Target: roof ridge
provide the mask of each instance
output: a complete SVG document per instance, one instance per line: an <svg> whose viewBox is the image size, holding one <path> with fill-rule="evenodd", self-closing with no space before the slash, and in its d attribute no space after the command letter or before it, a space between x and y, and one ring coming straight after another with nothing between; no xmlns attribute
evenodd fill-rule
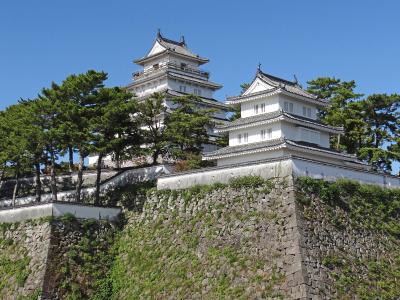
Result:
<svg viewBox="0 0 400 300"><path fill-rule="evenodd" d="M293 85L291 86L296 86L297 84L296 82L290 81L273 75L266 73L262 71L260 70L262 69L257 69L257 72L263 76L264 76L272 80L282 82L286 84Z"/></svg>
<svg viewBox="0 0 400 300"><path fill-rule="evenodd" d="M186 43L184 41L180 41L180 42L166 38L161 36L161 33L160 36L157 38L160 39L162 41L173 44L179 46L185 47L186 49Z"/></svg>

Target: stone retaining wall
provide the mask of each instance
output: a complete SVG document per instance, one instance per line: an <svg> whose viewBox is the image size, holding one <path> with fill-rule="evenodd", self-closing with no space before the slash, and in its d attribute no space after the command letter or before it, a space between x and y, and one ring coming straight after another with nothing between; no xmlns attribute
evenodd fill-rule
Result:
<svg viewBox="0 0 400 300"><path fill-rule="evenodd" d="M43 285L47 264L47 259L50 245L51 229L50 223L44 220L32 221L23 223L1 224L0 237L0 259L2 263L0 267L0 299L21 299L18 297L31 297L39 295Z"/></svg>

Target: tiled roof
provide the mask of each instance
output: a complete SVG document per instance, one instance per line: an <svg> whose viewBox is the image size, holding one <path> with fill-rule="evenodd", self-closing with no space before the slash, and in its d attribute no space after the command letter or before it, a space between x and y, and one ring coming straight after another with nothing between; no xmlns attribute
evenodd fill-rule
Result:
<svg viewBox="0 0 400 300"><path fill-rule="evenodd" d="M249 117L244 118L240 118L234 121L227 124L216 126L217 130L225 131L229 129L239 128L248 125L256 125L256 123L262 122L275 119L281 117L288 121L296 121L297 125L299 123L297 122L304 123L306 127L308 125L313 127L322 128L326 129L331 132L339 133L343 131L343 129L339 127L334 127L324 124L320 120L316 120L297 115L292 114L280 110L272 112L256 115Z"/></svg>
<svg viewBox="0 0 400 300"><path fill-rule="evenodd" d="M200 100L205 103L217 106L224 110L229 111L231 110L229 106L217 100L212 98L208 98L199 96ZM166 90L166 93L172 96L182 96L189 95L189 94L173 90L169 89Z"/></svg>
<svg viewBox="0 0 400 300"><path fill-rule="evenodd" d="M318 97L305 91L295 82L290 81L265 73L260 70L258 70L257 74L259 78L260 78L265 81L269 84L276 87L279 87L291 93L292 93L305 97L313 99L317 99Z"/></svg>
<svg viewBox="0 0 400 300"><path fill-rule="evenodd" d="M329 154L341 157L345 159L353 161L357 161L355 156L339 152L335 150L329 148L321 147L315 144L306 143L302 142L298 142L286 139L275 139L261 142L253 143L246 144L237 146L230 146L219 149L213 152L206 153L203 155L204 159L209 160L225 157L240 155L259 152L265 151L272 150L277 147L280 148L293 148L302 150L313 151L317 151L322 153Z"/></svg>
<svg viewBox="0 0 400 300"><path fill-rule="evenodd" d="M161 52L159 52L153 55L147 56L144 57L135 61L137 63L143 62L144 61L151 57L161 55L159 54L164 53L168 51L179 54L184 56L191 57L203 63L210 61L206 58L200 57L200 56L194 53L187 47L186 43L182 36L182 40L179 42L163 37L160 32L159 33L158 31L156 40L165 50Z"/></svg>
<svg viewBox="0 0 400 300"><path fill-rule="evenodd" d="M258 122L272 119L280 116L283 114L282 111L278 110L273 112L260 114L249 117L241 118L235 120L225 125L218 126L215 128L220 129L226 129L236 127L243 125L250 124Z"/></svg>
<svg viewBox="0 0 400 300"><path fill-rule="evenodd" d="M171 71L167 71L168 74L173 77L180 79L184 79L190 81L196 82L200 84L207 85L216 89L218 89L222 87L222 85L206 80L199 79L199 78L181 74Z"/></svg>
<svg viewBox="0 0 400 300"><path fill-rule="evenodd" d="M204 154L204 157L209 157L225 155L235 153L245 152L245 151L261 149L270 147L274 147L282 145L285 143L285 139L275 139L273 140L264 141L262 142L252 143L236 146L229 146L222 148L219 149L215 151L207 153Z"/></svg>
<svg viewBox="0 0 400 300"><path fill-rule="evenodd" d="M180 42L177 42L166 38L161 36L161 34L157 37L157 41L164 47L168 50L174 51L174 52L188 56L199 58L199 55L195 54L189 49L187 47L185 42L184 41Z"/></svg>
<svg viewBox="0 0 400 300"><path fill-rule="evenodd" d="M314 103L324 106L327 106L329 103L326 99L321 99L314 95L309 93L301 88L301 87L297 82L293 82L274 76L265 73L258 69L255 77L263 81L270 86L272 86L272 88L254 93L249 94L230 97L227 97L227 102L234 103L239 103L256 96L273 94L276 93L286 93L290 95L296 95L308 99Z"/></svg>

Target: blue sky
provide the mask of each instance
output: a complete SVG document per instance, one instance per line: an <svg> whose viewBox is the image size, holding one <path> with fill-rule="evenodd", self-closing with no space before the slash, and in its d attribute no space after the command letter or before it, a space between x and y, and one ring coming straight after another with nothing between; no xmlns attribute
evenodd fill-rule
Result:
<svg viewBox="0 0 400 300"><path fill-rule="evenodd" d="M143 56L151 46L158 27L168 38L177 39L184 34L189 47L195 52L211 59L204 69L211 71L211 80L225 85L215 96L222 101L226 95L239 94L241 83L250 81L254 75L258 62L262 64L263 71L292 80L295 73L301 83L319 76L333 76L346 80L356 79L359 92L367 94L374 93L400 93L400 17L400 1L275 1L182 1L125 1L77 0L63 1L13 1L0 1L0 110L22 98L35 97L42 87L48 86L53 81L59 82L72 73L80 73L90 69L104 70L109 73L108 85L123 85L131 82L131 73L139 69L131 61L136 58Z"/></svg>

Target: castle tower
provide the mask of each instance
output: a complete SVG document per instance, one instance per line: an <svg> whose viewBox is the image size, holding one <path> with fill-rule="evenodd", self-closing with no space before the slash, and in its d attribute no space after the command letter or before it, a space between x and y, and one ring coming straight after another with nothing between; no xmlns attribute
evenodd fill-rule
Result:
<svg viewBox="0 0 400 300"><path fill-rule="evenodd" d="M134 81L126 86L127 90L134 94L138 101L142 101L149 97L156 92L164 94L165 98L164 103L167 108L167 113L174 109L174 103L170 100L175 97L193 94L198 98L196 105L206 109L213 109L215 112L211 115L216 123L224 123L228 121L226 115L230 110L230 106L220 102L213 98L214 92L223 86L209 80L210 74L208 71L201 70L200 67L210 61L193 53L188 47L183 36L179 42L163 37L159 30L152 46L148 53L142 58L133 61L142 68L140 71L133 73L132 80ZM214 142L219 137L220 133L215 133L214 128L206 128L210 137L210 144L203 145L203 152L208 152L216 150L217 146ZM89 165L91 166L97 163L97 154L94 153L89 156ZM114 166L110 155L104 159L104 166ZM160 116L159 120L162 124L165 116Z"/></svg>
<svg viewBox="0 0 400 300"><path fill-rule="evenodd" d="M231 108L213 98L214 92L223 86L209 80L210 73L199 68L210 60L194 53L189 49L183 36L180 41L176 41L163 37L158 30L156 38L149 52L142 58L135 60L134 63L140 66L143 70L133 73L133 82L127 86L127 89L133 93L137 97L139 101L145 99L155 92L165 93L165 104L168 110L172 110L174 105L170 99L174 97L192 94L198 96L199 101L198 105L206 109L210 108L215 110L213 117L216 123L227 122L226 114ZM215 140L220 135L211 128L208 128L211 141ZM211 144L209 145L204 145L204 152L216 150L216 145Z"/></svg>
<svg viewBox="0 0 400 300"><path fill-rule="evenodd" d="M302 89L298 83L279 78L265 73L258 68L255 77L250 85L242 95L233 97L228 97L226 103L232 105L241 105L241 117L231 123L215 127L217 133L229 133L229 146L204 155L203 160L217 160L218 166L237 164L269 159L278 159L286 157L298 157L337 165L365 169L365 165L357 160L355 156L343 153L330 149L330 135L339 135L343 132L342 128L334 127L323 124L318 118L318 110L329 105L327 101L320 99Z"/></svg>

